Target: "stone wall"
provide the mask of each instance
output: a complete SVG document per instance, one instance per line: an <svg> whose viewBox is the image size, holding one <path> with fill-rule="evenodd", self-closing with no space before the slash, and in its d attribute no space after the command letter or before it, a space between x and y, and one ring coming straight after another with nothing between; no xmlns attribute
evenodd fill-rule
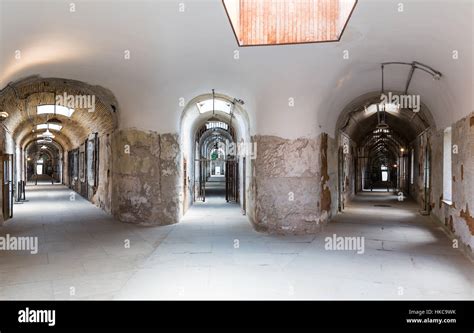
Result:
<svg viewBox="0 0 474 333"><path fill-rule="evenodd" d="M474 258L474 141L474 114L458 121L452 125L452 145L458 147L452 155L452 205L443 201L443 154L444 128L433 133L427 132L417 138L413 145L415 149L415 171L414 184L410 186L411 194L420 205L420 209L424 209L424 152L425 145L429 144L431 149L430 206L432 216L451 234L460 241L459 247L463 248L467 254Z"/></svg>
<svg viewBox="0 0 474 333"><path fill-rule="evenodd" d="M425 208L425 193L424 189L425 178L426 148L428 145L431 153L431 165L432 175L437 175L434 172L439 164L441 168L439 171L442 175L443 155L443 141L441 137L441 142L436 142L436 133L433 133L432 130L428 130L417 137L410 145L410 149L409 153L411 156L411 150L414 150L413 175L413 185L409 178L409 193L412 198L414 198L420 205L421 210ZM431 182L435 182L441 178L441 188L442 186L442 177L430 177ZM407 167L411 168L411 164Z"/></svg>
<svg viewBox="0 0 474 333"><path fill-rule="evenodd" d="M177 134L159 134L155 132L148 132L132 129L117 131L114 136L112 153L113 159L113 183L112 212L120 221L152 226L172 224L179 222L179 195L180 191L179 184L179 160L180 152Z"/></svg>
<svg viewBox="0 0 474 333"><path fill-rule="evenodd" d="M249 214L256 229L264 231L282 233L315 233L327 222L334 212L336 200L336 186L337 146L334 140L324 134L316 138L290 140L272 136L256 136L253 140L257 143L258 151L257 158L252 161L252 189L255 201L253 211Z"/></svg>
<svg viewBox="0 0 474 333"><path fill-rule="evenodd" d="M347 204L351 201L355 194L356 189L355 164L357 148L356 144L349 137L345 135L341 135L340 151L341 157L343 160L341 165L337 167L342 169L340 175L342 178L337 185L341 187L341 209L344 209Z"/></svg>
<svg viewBox="0 0 474 333"><path fill-rule="evenodd" d="M91 200L95 204L106 212L111 214L112 210L112 181L111 177L112 163L112 149L111 134L106 134L98 137L99 143L99 164L98 177L99 183L95 192Z"/></svg>

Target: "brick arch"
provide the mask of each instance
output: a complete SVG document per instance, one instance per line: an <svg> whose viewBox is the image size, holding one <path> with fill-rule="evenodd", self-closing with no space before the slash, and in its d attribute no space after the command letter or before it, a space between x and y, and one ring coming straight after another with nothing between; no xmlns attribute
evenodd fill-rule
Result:
<svg viewBox="0 0 474 333"><path fill-rule="evenodd" d="M12 135L16 143L22 145L31 138L31 134L36 125L43 123L53 115L36 115L36 106L47 104L55 104L55 95L84 95L95 96L95 112L90 112L84 108L77 108L70 118L60 115L55 116L63 122L63 127L59 140L67 150L76 147L87 138L90 133L110 134L117 126L117 117L118 104L112 92L100 86L94 86L80 81L58 78L42 78L38 76L34 76L8 84L0 93L0 110L8 113L9 117L4 121L4 125Z"/></svg>

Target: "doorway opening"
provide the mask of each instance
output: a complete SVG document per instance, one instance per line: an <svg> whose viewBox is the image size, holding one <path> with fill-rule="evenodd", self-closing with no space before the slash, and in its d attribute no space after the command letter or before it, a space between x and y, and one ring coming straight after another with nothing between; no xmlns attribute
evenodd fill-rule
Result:
<svg viewBox="0 0 474 333"><path fill-rule="evenodd" d="M246 214L247 200L247 191L250 174L248 170L250 161L248 157L250 141L249 124L247 115L243 108L243 101L214 93L201 95L189 102L183 113L181 121L181 141L183 156L183 194L182 211L184 215L191 206L196 205L204 206L210 209L229 206L237 207L241 214Z"/></svg>
<svg viewBox="0 0 474 333"><path fill-rule="evenodd" d="M410 196L415 197L412 184L416 170L413 150L420 138L427 135L429 128L435 128L433 119L428 109L422 104L419 113L410 109L398 107L381 102L379 93L371 93L360 97L348 105L339 118L337 127L339 144L339 178L338 187L339 211L343 211L347 203L353 200L358 195L364 195L373 198L377 197L377 193L387 199L403 202ZM430 151L429 140L423 143L424 148L417 160L423 160L421 165L424 185L423 197L420 201L423 210L429 209L429 205L425 204L430 199Z"/></svg>
<svg viewBox="0 0 474 333"><path fill-rule="evenodd" d="M62 183L63 179L63 149L60 144L53 140L46 140L43 138L32 141L26 145L25 150L25 174L22 178L26 179L26 183L30 185L36 185L40 184L44 185L49 184Z"/></svg>
<svg viewBox="0 0 474 333"><path fill-rule="evenodd" d="M231 151L233 142L235 142L235 131L232 126L225 121L221 121L217 117L213 116L197 131L195 140L196 148L194 180L193 184L194 202L199 201L206 202L206 198L211 199L217 202L222 201L239 203L239 192L239 162L235 155Z"/></svg>
<svg viewBox="0 0 474 333"><path fill-rule="evenodd" d="M4 180L11 183L15 204L24 204L32 206L28 199L29 192L48 194L48 190L57 193L57 187L66 186L90 201L110 211L112 193L108 176L99 178L99 174L107 175L110 169L111 153L109 148L102 146L103 163L99 163L99 140L110 145L110 135L117 126L117 101L109 90L78 81L60 78L43 78L35 76L12 82L9 89L2 90L0 94L0 103L11 116L3 121L4 130L0 131L5 143L3 154L13 154L10 180ZM72 167L80 173L77 178L69 173L72 164L70 158L78 148L80 155L76 161L82 162ZM8 198L3 196L3 209L6 215L13 216L6 209L9 205ZM80 101L90 101L93 113ZM23 100L22 108L18 108L17 100Z"/></svg>

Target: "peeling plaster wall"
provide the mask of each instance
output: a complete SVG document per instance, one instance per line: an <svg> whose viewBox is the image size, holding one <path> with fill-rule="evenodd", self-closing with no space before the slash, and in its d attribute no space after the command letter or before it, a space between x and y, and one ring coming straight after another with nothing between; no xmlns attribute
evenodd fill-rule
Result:
<svg viewBox="0 0 474 333"><path fill-rule="evenodd" d="M291 140L273 136L255 136L253 140L257 143L258 151L257 158L252 161L253 176L251 189L254 193L255 202L251 214L251 219L257 230L281 233L313 233L318 231L330 218L335 211L336 195L336 176L335 172L337 164L337 144L325 134L313 139L303 138Z"/></svg>
<svg viewBox="0 0 474 333"><path fill-rule="evenodd" d="M116 131L114 136L112 153L113 159L113 185L112 212L120 221L151 226L172 224L179 222L179 169L179 160L180 152L177 134L159 134L155 132L146 132L134 129Z"/></svg>
<svg viewBox="0 0 474 333"><path fill-rule="evenodd" d="M111 134L106 134L98 137L99 143L99 154L98 152L99 161L98 178L99 182L97 188L92 196L91 201L106 212L111 214L112 210L112 184L111 180L112 158L112 151Z"/></svg>
<svg viewBox="0 0 474 333"><path fill-rule="evenodd" d="M442 175L443 155L443 139L441 136L441 141L436 141L436 134L429 130L428 130L417 137L410 145L410 151L414 149L413 176L413 184L408 180L410 196L416 200L420 205L421 208L424 209L425 193L424 194L426 148L429 144L429 148L431 151L431 171L433 175L437 175L436 171L437 163L440 162L441 169L439 171ZM436 186L436 182L441 178L441 194L442 192L442 177L430 177L430 187Z"/></svg>
<svg viewBox="0 0 474 333"><path fill-rule="evenodd" d="M412 195L423 208L423 183L424 147L427 143L427 139L429 136L431 151L430 204L432 216L459 239L462 246L470 256L474 258L474 138L474 113L469 116L458 121L452 125L452 145L458 145L458 154L452 154L452 205L443 202L443 150L444 128L432 134L426 134L419 137L415 142L415 175L414 184L410 186Z"/></svg>
<svg viewBox="0 0 474 333"><path fill-rule="evenodd" d="M341 165L342 169L342 174L340 175L342 178L339 182L338 186L341 186L341 206L343 210L347 203L351 201L355 194L356 187L355 166L355 162L357 147L354 141L350 139L347 135L341 133L341 138L340 149L342 150L342 154L343 164Z"/></svg>
<svg viewBox="0 0 474 333"><path fill-rule="evenodd" d="M14 154L15 152L15 146L10 132L6 131L4 127L0 126L0 156L1 158L3 154ZM2 225L4 221L3 214L3 205L1 205L0 210L0 226ZM0 178L3 182L4 176L3 171L3 167L0 166ZM4 191L0 190L0 203L3 202L3 192Z"/></svg>

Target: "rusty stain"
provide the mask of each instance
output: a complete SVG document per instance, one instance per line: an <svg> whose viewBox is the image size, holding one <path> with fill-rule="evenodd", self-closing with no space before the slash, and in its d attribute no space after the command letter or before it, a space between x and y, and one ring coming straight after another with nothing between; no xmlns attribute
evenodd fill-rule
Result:
<svg viewBox="0 0 474 333"><path fill-rule="evenodd" d="M325 211L329 212L331 208L331 193L329 189L326 185L326 183L329 179L328 170L328 162L327 155L328 143L328 139L327 134L321 134L321 146L320 150L321 162L321 178L322 176L321 183L321 211Z"/></svg>
<svg viewBox="0 0 474 333"><path fill-rule="evenodd" d="M323 189L321 195L321 207L322 211L326 211L329 212L331 207L331 195L330 191L328 187L327 187Z"/></svg>
<svg viewBox="0 0 474 333"><path fill-rule="evenodd" d="M452 178L453 182L456 182L456 178L453 174Z"/></svg>
<svg viewBox="0 0 474 333"><path fill-rule="evenodd" d="M470 127L473 127L474 125L474 116L471 116L470 119Z"/></svg>
<svg viewBox="0 0 474 333"><path fill-rule="evenodd" d="M326 135L325 133L321 135L321 146L320 150L321 154L321 170L322 182L324 186L325 182L329 180L328 169L327 148L328 150L328 140L327 133Z"/></svg>
<svg viewBox="0 0 474 333"><path fill-rule="evenodd" d="M474 217L472 217L469 211L468 204L466 204L466 211L462 210L461 209L460 216L460 217L464 219L466 222L471 233L471 235L474 235Z"/></svg>
<svg viewBox="0 0 474 333"><path fill-rule="evenodd" d="M465 180L464 179L464 168L462 163L461 165L461 181Z"/></svg>

